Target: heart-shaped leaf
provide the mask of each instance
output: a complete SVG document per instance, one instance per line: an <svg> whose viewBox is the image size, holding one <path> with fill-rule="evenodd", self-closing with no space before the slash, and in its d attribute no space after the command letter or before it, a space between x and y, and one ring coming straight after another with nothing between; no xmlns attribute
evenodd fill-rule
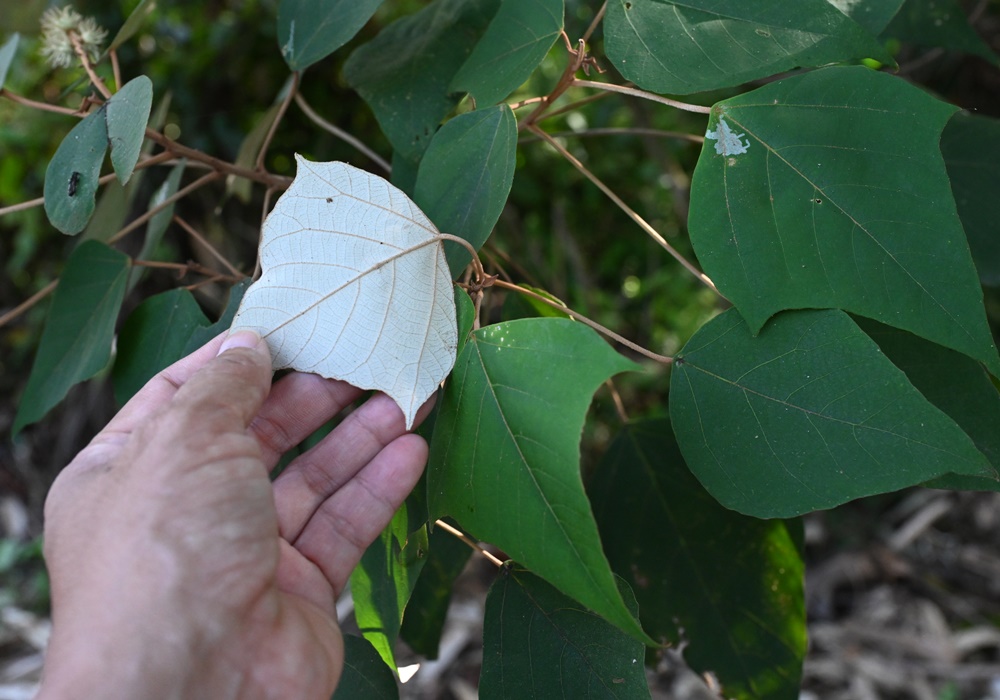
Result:
<svg viewBox="0 0 1000 700"><path fill-rule="evenodd" d="M455 362L457 342L456 312L450 274L438 230L405 194L381 178L343 163L314 163L296 155L300 172L264 223L260 251L262 276L246 293L231 330L254 329L268 340L275 368L289 368L344 380L362 389L381 390L398 402L411 428L417 411L447 375Z"/></svg>

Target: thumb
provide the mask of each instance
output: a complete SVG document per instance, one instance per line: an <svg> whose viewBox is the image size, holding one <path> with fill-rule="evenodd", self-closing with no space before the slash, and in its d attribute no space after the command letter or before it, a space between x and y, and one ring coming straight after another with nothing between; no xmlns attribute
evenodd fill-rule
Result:
<svg viewBox="0 0 1000 700"><path fill-rule="evenodd" d="M218 354L184 383L174 398L173 405L195 422L196 429L223 432L241 432L245 430L269 393L271 382L271 356L266 341L253 331L239 331L227 337L220 347Z"/></svg>

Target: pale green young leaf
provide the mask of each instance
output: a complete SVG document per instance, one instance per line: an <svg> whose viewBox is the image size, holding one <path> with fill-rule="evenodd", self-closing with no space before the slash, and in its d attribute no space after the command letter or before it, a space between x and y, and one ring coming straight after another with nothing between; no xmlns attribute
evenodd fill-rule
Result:
<svg viewBox="0 0 1000 700"><path fill-rule="evenodd" d="M40 419L63 399L72 386L91 377L106 366L110 357L116 321L124 295L129 266L128 257L102 243L92 240L82 242L71 254L56 289L25 391L20 400L13 428L14 436L25 426Z"/></svg>
<svg viewBox="0 0 1000 700"><path fill-rule="evenodd" d="M709 132L721 134L727 125L730 143L707 139L693 177L689 226L693 246L704 269L756 332L776 311L798 308L840 308L890 324L972 356L1000 376L1000 361L986 319L981 290L938 145L942 130L956 109L900 79L861 67L843 67L818 70L771 84L715 105Z"/></svg>
<svg viewBox="0 0 1000 700"><path fill-rule="evenodd" d="M563 26L564 0L504 0L485 33L471 54L451 82L452 92L468 92L480 107L491 105L501 101L526 81L558 38Z"/></svg>
<svg viewBox="0 0 1000 700"><path fill-rule="evenodd" d="M451 515L465 531L493 544L561 590L639 639L648 640L618 595L583 488L580 472L579 440L587 409L595 390L612 374L635 369L636 365L613 351L590 327L564 319L525 319L488 326L473 333L458 359L439 404L428 469L428 507L433 518Z"/></svg>
<svg viewBox="0 0 1000 700"><path fill-rule="evenodd" d="M930 403L845 312L834 310L785 312L771 319L756 338L734 308L705 324L677 356L671 378L670 415L685 461L708 491L727 508L760 518L789 517L836 505L864 496L898 490L949 473L997 478L997 472L955 421Z"/></svg>

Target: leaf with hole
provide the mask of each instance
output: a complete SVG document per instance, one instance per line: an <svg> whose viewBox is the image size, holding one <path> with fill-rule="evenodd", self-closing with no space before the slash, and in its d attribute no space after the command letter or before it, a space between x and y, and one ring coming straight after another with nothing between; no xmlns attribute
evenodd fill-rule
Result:
<svg viewBox="0 0 1000 700"><path fill-rule="evenodd" d="M451 279L438 229L403 192L376 176L344 163L314 163L296 155L299 170L290 188L282 195L264 224L260 249L261 277L247 291L231 328L255 330L268 340L275 369L288 368L343 380L360 388L384 391L399 404L411 428L417 411L454 366L457 344L456 311Z"/></svg>
<svg viewBox="0 0 1000 700"><path fill-rule="evenodd" d="M686 463L708 491L727 508L761 518L788 517L840 504L859 497L902 489L950 472L996 479L996 471L954 420L930 403L845 312L834 310L784 312L772 319L755 338L735 308L729 310L703 326L679 353L671 376L670 417Z"/></svg>
<svg viewBox="0 0 1000 700"><path fill-rule="evenodd" d="M733 134L745 134L746 153L720 156L710 141L704 146L692 180L689 228L692 244L706 273L739 310L755 333L778 310L800 308L839 308L893 325L974 357L1000 377L1000 360L987 323L981 290L938 144L943 128L956 109L900 79L860 67L839 67L818 70L771 84L715 105L712 120L728 122Z"/></svg>

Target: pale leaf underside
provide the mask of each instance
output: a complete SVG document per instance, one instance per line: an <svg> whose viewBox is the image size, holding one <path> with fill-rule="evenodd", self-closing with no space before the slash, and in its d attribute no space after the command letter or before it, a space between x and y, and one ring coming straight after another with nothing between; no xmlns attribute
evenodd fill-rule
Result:
<svg viewBox="0 0 1000 700"><path fill-rule="evenodd" d="M288 368L343 380L360 388L384 391L398 403L410 428L417 411L451 370L456 358L457 326L451 278L438 230L405 194L381 178L340 162L313 163L297 155L298 173L291 187L279 200L265 222L260 246L261 278L247 291L230 330L252 329L266 338L272 353L274 369Z"/></svg>

